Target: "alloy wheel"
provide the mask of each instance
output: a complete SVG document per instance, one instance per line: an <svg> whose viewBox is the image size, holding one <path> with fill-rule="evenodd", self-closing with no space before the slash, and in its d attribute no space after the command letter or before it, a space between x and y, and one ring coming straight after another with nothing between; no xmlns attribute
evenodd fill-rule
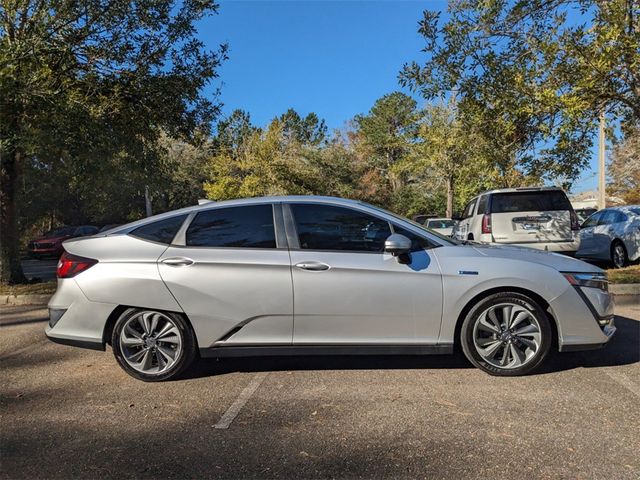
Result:
<svg viewBox="0 0 640 480"><path fill-rule="evenodd" d="M474 347L483 360L495 367L503 369L514 369L519 368L530 363L540 349L542 340L541 327L534 315L531 311L520 305L512 303L501 303L490 307L481 313L473 328L473 337Z"/></svg>
<svg viewBox="0 0 640 480"><path fill-rule="evenodd" d="M180 330L171 318L164 314L156 311L141 311L127 320L120 333L119 339L123 357L127 364L138 372L150 375L156 375L168 371L181 357L183 346L183 340Z"/></svg>
<svg viewBox="0 0 640 480"><path fill-rule="evenodd" d="M616 243L613 249L613 262L615 267L620 268L624 267L626 260L626 253L624 248L622 244Z"/></svg>

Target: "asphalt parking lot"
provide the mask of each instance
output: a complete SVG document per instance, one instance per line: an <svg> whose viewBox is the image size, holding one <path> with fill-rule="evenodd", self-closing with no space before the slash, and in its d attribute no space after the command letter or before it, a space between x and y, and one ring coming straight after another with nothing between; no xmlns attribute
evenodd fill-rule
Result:
<svg viewBox="0 0 640 480"><path fill-rule="evenodd" d="M0 308L1 478L372 478L638 478L640 471L640 305L618 307L618 334L605 350L556 355L541 374L509 379L493 378L470 367L461 356L423 357L368 357L252 358L201 361L183 380L153 385L135 381L119 369L110 353L82 350L51 343L44 337L46 311L41 307L4 307Z"/></svg>

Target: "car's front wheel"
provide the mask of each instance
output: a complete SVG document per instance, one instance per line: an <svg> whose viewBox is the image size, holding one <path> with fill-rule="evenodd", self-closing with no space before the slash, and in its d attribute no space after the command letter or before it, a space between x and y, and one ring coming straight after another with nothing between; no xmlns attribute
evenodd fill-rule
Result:
<svg viewBox="0 0 640 480"><path fill-rule="evenodd" d="M191 328L182 316L178 314L147 309L137 309L131 308L122 313L114 326L112 336L112 346L115 358L123 369L132 377L145 381L160 381L173 379L180 375L194 360L196 353L196 342Z"/></svg>
<svg viewBox="0 0 640 480"><path fill-rule="evenodd" d="M524 375L533 371L542 363L548 354L552 343L552 329L546 313L533 299L519 293L511 292L501 292L489 296L481 300L468 312L461 329L461 343L466 356L472 364L491 375L506 376Z"/></svg>

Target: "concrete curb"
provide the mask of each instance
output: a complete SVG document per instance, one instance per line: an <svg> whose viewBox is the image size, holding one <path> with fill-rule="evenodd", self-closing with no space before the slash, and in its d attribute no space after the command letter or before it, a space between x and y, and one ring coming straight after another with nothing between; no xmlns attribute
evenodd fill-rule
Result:
<svg viewBox="0 0 640 480"><path fill-rule="evenodd" d="M640 282L635 284L610 284L609 290L616 295L627 295L640 296Z"/></svg>
<svg viewBox="0 0 640 480"><path fill-rule="evenodd" d="M640 283L638 284L611 284L609 288L610 292L616 296L616 302L622 304L631 304L635 303L640 304ZM30 294L26 295L0 295L0 305L46 305L52 295L48 294Z"/></svg>
<svg viewBox="0 0 640 480"><path fill-rule="evenodd" d="M0 305L46 305L51 297L51 294L28 294L24 295L0 295Z"/></svg>

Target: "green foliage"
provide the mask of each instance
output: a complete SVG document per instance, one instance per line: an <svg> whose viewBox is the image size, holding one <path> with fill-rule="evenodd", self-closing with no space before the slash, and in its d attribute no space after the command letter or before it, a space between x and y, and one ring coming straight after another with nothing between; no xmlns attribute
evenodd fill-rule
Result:
<svg viewBox="0 0 640 480"><path fill-rule="evenodd" d="M637 124L640 118L640 44L639 11L636 0L614 0L607 2L572 0L553 1L535 0L495 2L450 2L448 22L440 22L439 13L426 11L418 29L424 38L426 61L421 65L416 62L406 65L401 73L401 83L412 87L430 99L451 91L456 92L467 108L474 110L484 126L483 136L490 141L494 164L507 171L516 165L528 173L568 186L586 164L591 151L594 123L601 109L605 108L612 118L619 118L628 124Z"/></svg>
<svg viewBox="0 0 640 480"><path fill-rule="evenodd" d="M219 112L219 105L201 94L203 87L217 76L216 69L226 56L226 45L213 52L207 51L196 35L195 24L204 16L216 12L217 6L212 0L177 2L169 0L67 2L60 0L33 1L0 0L0 173L2 209L0 217L0 281L23 281L17 253L19 207L25 208L27 221L36 217L43 199L26 196L20 201L21 190L26 185L27 192L42 192L35 181L44 178L62 181L45 186L54 204L46 214L68 221L81 221L86 218L108 218L111 212L122 214L116 204L140 203L145 184L159 183L162 176L162 153L158 140L162 131L173 137L190 137L200 129L204 129ZM23 181L24 171L30 175Z"/></svg>

